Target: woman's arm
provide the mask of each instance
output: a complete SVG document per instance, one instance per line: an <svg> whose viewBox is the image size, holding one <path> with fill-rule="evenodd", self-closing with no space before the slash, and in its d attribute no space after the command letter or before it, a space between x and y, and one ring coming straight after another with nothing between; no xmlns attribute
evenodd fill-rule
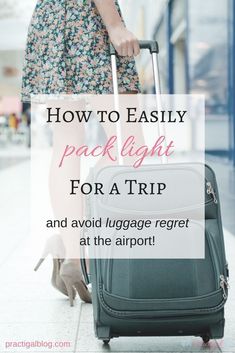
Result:
<svg viewBox="0 0 235 353"><path fill-rule="evenodd" d="M119 55L124 56L135 56L139 54L140 50L137 38L129 31L128 31L123 22L119 14L115 4L115 0L93 0L101 16L106 27L111 41Z"/></svg>

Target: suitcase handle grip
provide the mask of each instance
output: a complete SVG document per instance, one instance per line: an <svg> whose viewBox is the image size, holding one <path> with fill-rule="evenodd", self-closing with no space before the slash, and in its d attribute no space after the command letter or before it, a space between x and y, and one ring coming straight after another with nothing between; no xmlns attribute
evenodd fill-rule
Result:
<svg viewBox="0 0 235 353"><path fill-rule="evenodd" d="M147 49L149 50L151 54L156 53L158 54L159 53L159 49L158 42L153 40L140 40L139 43L140 49ZM110 55L115 55L116 53L116 51L113 45L111 43L110 46Z"/></svg>

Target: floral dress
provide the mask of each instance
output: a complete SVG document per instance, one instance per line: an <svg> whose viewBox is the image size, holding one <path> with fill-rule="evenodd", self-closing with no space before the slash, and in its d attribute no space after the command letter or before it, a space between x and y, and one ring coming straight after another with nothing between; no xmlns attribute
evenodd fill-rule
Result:
<svg viewBox="0 0 235 353"><path fill-rule="evenodd" d="M26 102L30 100L32 94L71 94L88 93L97 94L112 93L112 82L111 65L109 51L109 38L106 29L98 12L92 0L38 0L29 28L27 45L24 62L22 86L22 100ZM125 57L118 57L117 59L119 86L120 92L140 90L138 77L135 66L135 62L133 58Z"/></svg>

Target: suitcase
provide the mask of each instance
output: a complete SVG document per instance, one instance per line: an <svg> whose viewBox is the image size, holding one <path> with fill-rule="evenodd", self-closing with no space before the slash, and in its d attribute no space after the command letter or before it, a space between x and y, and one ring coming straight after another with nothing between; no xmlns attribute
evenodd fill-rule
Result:
<svg viewBox="0 0 235 353"><path fill-rule="evenodd" d="M95 331L97 338L108 344L111 338L123 336L200 336L205 343L214 338L222 338L224 333L224 307L228 293L228 266L226 261L218 191L215 174L211 168L205 165L205 259L90 259L90 275L87 274L85 261L81 260L84 277L88 284L91 278L94 322ZM133 173L133 169L127 166L111 166L101 170L96 177L96 181L105 184L110 180ZM142 49L148 48L152 55L156 92L160 92L160 88L157 59L158 47L157 42L147 41L139 41ZM143 165L146 175L152 175L166 168L172 168L171 164ZM114 88L114 94L118 94L116 67L116 54L112 47L111 53ZM131 216L132 210L136 207L134 199L132 205L125 205L124 201L122 211L125 216ZM187 164L173 165L177 173L187 173ZM93 209L89 209L89 217L94 216L94 207L97 213L97 206L95 196L91 203ZM108 207L102 209L99 204L99 215L103 216ZM113 210L117 206L111 202L108 206ZM149 209L150 214L155 209Z"/></svg>

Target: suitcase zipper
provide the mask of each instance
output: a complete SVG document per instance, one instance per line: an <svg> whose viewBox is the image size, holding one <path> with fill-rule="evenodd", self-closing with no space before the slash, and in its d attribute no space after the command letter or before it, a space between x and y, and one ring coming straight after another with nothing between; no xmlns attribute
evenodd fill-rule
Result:
<svg viewBox="0 0 235 353"><path fill-rule="evenodd" d="M220 256L219 258L218 252L214 243L211 235L210 232L206 231L208 242L209 247L211 255L211 257L215 273L216 273L216 277L217 279L219 274L219 287L222 288L223 292L223 297L226 301L227 297L227 290L229 287L228 279L225 278L229 278L220 273L221 263L219 267L219 269L218 266L216 266L214 258L218 259L219 262L220 260Z"/></svg>
<svg viewBox="0 0 235 353"><path fill-rule="evenodd" d="M214 188L212 186L211 182L207 181L206 183L207 189L207 193L208 195L212 195L214 203L217 204L218 202L215 192Z"/></svg>
<svg viewBox="0 0 235 353"><path fill-rule="evenodd" d="M227 280L226 280L224 275L220 275L220 287L222 288L223 292L223 297L225 301L227 298L227 289L229 288L229 284Z"/></svg>
<svg viewBox="0 0 235 353"><path fill-rule="evenodd" d="M209 231L207 230L205 230L205 241L207 241L210 257L213 268L215 278L214 278L218 286L219 289L220 285L220 274L221 274L220 270L220 266L219 266L217 261L215 261L216 258L219 262L219 257L212 237Z"/></svg>

